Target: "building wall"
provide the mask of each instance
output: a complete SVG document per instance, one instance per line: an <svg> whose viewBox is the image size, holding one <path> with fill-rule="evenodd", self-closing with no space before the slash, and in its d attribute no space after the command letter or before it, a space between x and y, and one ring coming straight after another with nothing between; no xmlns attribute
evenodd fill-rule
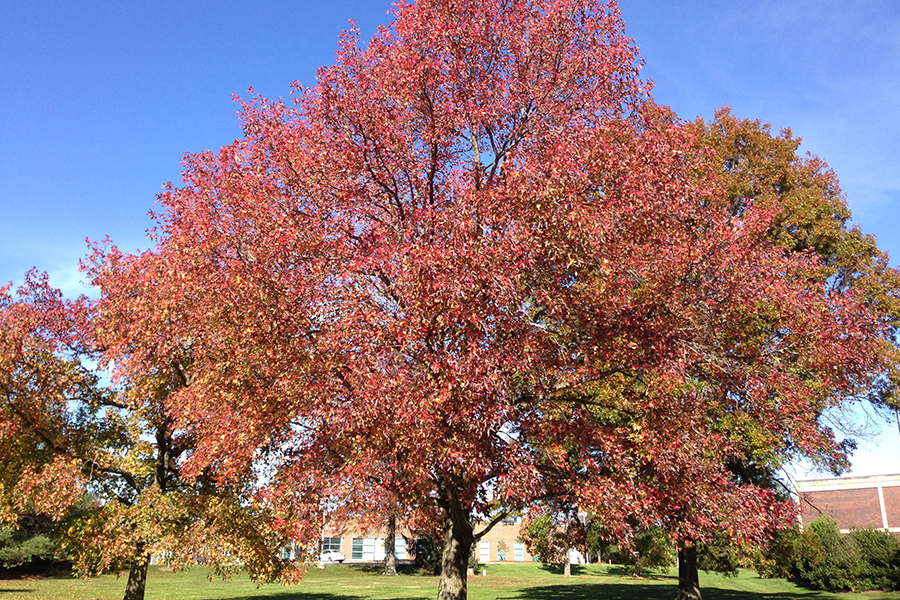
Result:
<svg viewBox="0 0 900 600"><path fill-rule="evenodd" d="M385 559L384 539L385 531L360 528L352 525L343 525L338 529L331 527L325 527L322 538L322 545L328 549L337 550L346 555L346 562L379 562ZM406 536L410 535L398 527L395 540L395 557L401 561L414 560L414 555L411 551L407 552Z"/></svg>
<svg viewBox="0 0 900 600"><path fill-rule="evenodd" d="M486 563L491 562L532 562L532 556L521 542L517 542L520 534L521 524L515 524L499 523L482 538L481 542L477 543L476 555L480 562ZM500 542L506 545L506 556L505 560L498 552L501 548ZM487 559L483 559L485 547L487 551ZM476 532L480 531L482 527L476 527Z"/></svg>
<svg viewBox="0 0 900 600"><path fill-rule="evenodd" d="M800 518L802 527L807 525L820 515L825 514L832 516L842 531L847 532L851 529L869 527L884 529L894 532L900 532L900 474L868 477L854 477L831 479L802 481L796 482L801 511Z"/></svg>
<svg viewBox="0 0 900 600"><path fill-rule="evenodd" d="M384 560L384 531L361 531L351 525L346 525L339 529L326 527L322 538L329 538L328 549L337 549L333 538L340 538L339 551L345 554L347 562L367 562ZM500 523L493 528L477 543L474 550L479 562L532 562L532 557L523 544L518 541L521 524ZM397 538L397 556L399 560L415 560L412 547L407 549L403 536L409 534L398 527ZM362 540L363 552L361 557L354 557L354 539ZM476 532L480 531L481 527L476 526ZM357 541L357 548L361 545Z"/></svg>
<svg viewBox="0 0 900 600"><path fill-rule="evenodd" d="M883 487L882 492L884 500L889 529L894 530L900 530L900 486L893 486L889 487Z"/></svg>

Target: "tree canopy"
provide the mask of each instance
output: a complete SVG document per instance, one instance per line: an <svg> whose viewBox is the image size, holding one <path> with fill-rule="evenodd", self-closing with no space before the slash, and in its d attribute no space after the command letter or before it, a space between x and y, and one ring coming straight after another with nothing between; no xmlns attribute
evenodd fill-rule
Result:
<svg viewBox="0 0 900 600"><path fill-rule="evenodd" d="M820 275L824 260L814 252L785 252L778 238L785 212L769 194L743 194L737 209L728 180L704 152L702 135L652 104L638 73L639 57L614 6L592 1L400 3L393 22L363 47L352 30L342 38L337 65L320 70L316 86L295 86L293 103L255 98L242 104L245 137L217 152L188 157L182 185L162 194L158 230L159 286L180 311L176 326L190 343L194 377L168 403L180 426L198 439L187 468L213 472L223 481L249 480L265 467L267 497L287 505L364 500L371 476L388 472L403 483L401 503L445 520L445 563L440 598L465 597L464 564L481 522L546 495L563 495L626 530L629 518L669 524L676 538L693 541L718 527L747 538L759 537L787 508L769 490L737 481L727 464L781 451L838 457L842 449L817 418L825 407L877 387L887 368L879 348L889 340L890 325L866 295Z"/></svg>

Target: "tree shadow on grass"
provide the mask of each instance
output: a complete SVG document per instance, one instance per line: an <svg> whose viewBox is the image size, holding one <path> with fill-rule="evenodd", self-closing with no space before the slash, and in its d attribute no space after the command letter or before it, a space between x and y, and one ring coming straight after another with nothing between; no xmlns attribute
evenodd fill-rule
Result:
<svg viewBox="0 0 900 600"><path fill-rule="evenodd" d="M753 598L761 598L764 600L795 600L802 595L797 593L777 592L770 593L712 589L701 590L704 600L749 600ZM803 600L822 600L833 597L821 592L807 592L802 594Z"/></svg>
<svg viewBox="0 0 900 600"><path fill-rule="evenodd" d="M627 566L610 566L606 571L602 572L592 569L593 565L571 565L571 575L574 577L582 576L620 578L632 578L634 571L633 567ZM650 580L655 581L672 580L674 576L671 572L647 569L644 574L634 579L639 580ZM554 575L562 575L564 570L562 565L552 564L541 564L540 569Z"/></svg>
<svg viewBox="0 0 900 600"><path fill-rule="evenodd" d="M562 575L564 571L563 565L559 564L555 564L541 563L540 569L549 573L558 575ZM576 576L586 574L586 571L583 565L573 565L570 566L572 576Z"/></svg>
<svg viewBox="0 0 900 600"><path fill-rule="evenodd" d="M520 600L673 600L677 593L677 585L625 584L606 583L571 586L540 586L517 591L515 595L499 596L498 600L514 599ZM701 590L703 600L797 600L798 594L779 592L772 593L728 590L707 588ZM822 594L814 593L803 595L804 600L823 600L829 596Z"/></svg>
<svg viewBox="0 0 900 600"><path fill-rule="evenodd" d="M29 563L11 568L0 568L0 580L18 580L43 579L72 576L72 563L68 561L54 561L36 560Z"/></svg>
<svg viewBox="0 0 900 600"><path fill-rule="evenodd" d="M673 580L677 580L677 570L655 569L647 569L640 575L635 575L633 566L619 566L610 566L605 575L609 577L626 578L633 579L637 581L644 580L658 581ZM591 575L598 576L595 572Z"/></svg>
<svg viewBox="0 0 900 600"><path fill-rule="evenodd" d="M7 588L3 588L5 589L0 589L0 594L9 593L17 593L21 594L28 593L32 593L36 590L29 588L17 588L13 589Z"/></svg>
<svg viewBox="0 0 900 600"><path fill-rule="evenodd" d="M319 592L305 592L298 590L291 590L278 593L268 593L264 597L268 599L279 600L361 600L362 597L357 595L334 594ZM230 600L260 600L263 596L255 595L230 598ZM417 597L408 597L404 596L404 600L433 600L432 595Z"/></svg>
<svg viewBox="0 0 900 600"><path fill-rule="evenodd" d="M345 565L340 565L342 568L351 569L355 571L371 574L383 574L385 569L384 564L343 564ZM413 564L396 564L396 570L399 575L406 575L425 574Z"/></svg>

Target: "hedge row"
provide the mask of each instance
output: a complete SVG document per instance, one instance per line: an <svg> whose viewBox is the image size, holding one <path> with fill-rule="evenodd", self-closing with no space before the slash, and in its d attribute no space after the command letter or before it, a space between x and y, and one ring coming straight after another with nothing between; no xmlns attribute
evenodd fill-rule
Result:
<svg viewBox="0 0 900 600"><path fill-rule="evenodd" d="M826 516L821 516L808 525L802 532L796 527L782 531L766 551L757 558L755 566L761 575L771 577L785 577L798 580L816 589L836 591L900 590L900 539L884 530L870 529L855 529L846 535L842 534L833 518Z"/></svg>

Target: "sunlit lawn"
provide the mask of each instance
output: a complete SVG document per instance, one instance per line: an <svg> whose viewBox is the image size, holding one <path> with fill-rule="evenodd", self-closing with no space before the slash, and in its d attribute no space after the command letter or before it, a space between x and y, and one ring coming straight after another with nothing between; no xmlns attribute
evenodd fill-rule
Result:
<svg viewBox="0 0 900 600"><path fill-rule="evenodd" d="M244 600L270 598L280 600L436 599L437 578L410 571L395 577L384 577L377 567L338 565L323 570L312 569L299 586L264 585L259 588L244 576L225 581L207 581L208 570L196 568L188 572L174 573L150 567L146 600ZM564 579L559 573L536 564L487 565L487 576L478 575L469 578L469 598L476 600L522 599L531 600L637 600L674 598L677 583L676 572L655 573L641 580L621 575L617 568L601 565L574 568L572 578ZM764 580L748 570L735 579L700 573L704 600L787 600L793 598L812 600L837 599L900 600L900 593L831 594L810 591L783 580ZM119 600L124 593L125 577L105 576L86 582L70 578L0 579L0 600Z"/></svg>

